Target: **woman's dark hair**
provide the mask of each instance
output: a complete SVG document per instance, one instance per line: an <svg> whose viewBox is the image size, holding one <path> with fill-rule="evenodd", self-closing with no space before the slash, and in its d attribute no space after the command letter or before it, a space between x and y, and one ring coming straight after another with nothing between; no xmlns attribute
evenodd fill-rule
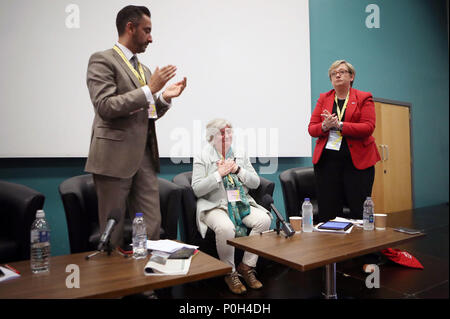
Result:
<svg viewBox="0 0 450 319"><path fill-rule="evenodd" d="M124 33L126 26L128 22L132 22L134 26L138 26L143 14L151 18L151 14L148 8L144 6L138 6L130 5L121 9L118 13L116 19L116 25L119 37Z"/></svg>

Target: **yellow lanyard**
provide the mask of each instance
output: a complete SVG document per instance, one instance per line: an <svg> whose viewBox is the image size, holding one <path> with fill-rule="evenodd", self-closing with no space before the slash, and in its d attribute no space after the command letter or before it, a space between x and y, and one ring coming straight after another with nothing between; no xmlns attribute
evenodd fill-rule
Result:
<svg viewBox="0 0 450 319"><path fill-rule="evenodd" d="M127 65L133 73L137 78L142 86L146 85L146 81L144 72L142 67L139 61L138 60L138 64L139 74L136 70L131 64L120 49L120 48L115 45L113 48L122 58Z"/></svg>
<svg viewBox="0 0 450 319"><path fill-rule="evenodd" d="M335 99L337 110L338 117L339 121L341 121L343 116L348 103L349 97L349 93L348 91L343 107L341 112L338 102L337 96L335 93Z"/></svg>

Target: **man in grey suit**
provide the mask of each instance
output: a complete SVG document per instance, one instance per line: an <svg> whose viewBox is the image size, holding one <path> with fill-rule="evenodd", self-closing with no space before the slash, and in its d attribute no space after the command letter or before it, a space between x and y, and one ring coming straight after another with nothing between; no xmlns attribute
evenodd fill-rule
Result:
<svg viewBox="0 0 450 319"><path fill-rule="evenodd" d="M98 200L100 231L104 229L110 212L117 209L121 210L121 217L111 237L111 244L114 246L123 244L123 228L125 213L127 209L132 219L138 211L143 213L149 239L159 239L161 219L158 184L156 173L159 172L159 157L155 126L155 121L164 115L171 106L172 98L178 97L186 86L186 79L168 86L159 97L155 96L175 74L177 68L172 65L154 69L153 75L148 68L137 60L136 53L143 53L152 41L151 31L152 27L150 11L146 7L138 6L125 6L117 15L116 23L119 39L112 49L94 53L89 60L87 75L87 84L95 112L95 117L93 122L90 148L85 170L93 174Z"/></svg>

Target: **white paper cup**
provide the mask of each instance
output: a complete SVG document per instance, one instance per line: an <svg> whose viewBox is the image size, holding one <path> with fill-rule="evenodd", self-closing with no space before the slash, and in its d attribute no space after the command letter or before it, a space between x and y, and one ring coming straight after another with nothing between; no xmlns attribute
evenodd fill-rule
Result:
<svg viewBox="0 0 450 319"><path fill-rule="evenodd" d="M289 216L289 221L294 230L297 232L302 230L302 217L298 216L291 216L290 218Z"/></svg>
<svg viewBox="0 0 450 319"><path fill-rule="evenodd" d="M375 228L378 230L384 230L386 229L387 219L387 214L374 214L375 222Z"/></svg>

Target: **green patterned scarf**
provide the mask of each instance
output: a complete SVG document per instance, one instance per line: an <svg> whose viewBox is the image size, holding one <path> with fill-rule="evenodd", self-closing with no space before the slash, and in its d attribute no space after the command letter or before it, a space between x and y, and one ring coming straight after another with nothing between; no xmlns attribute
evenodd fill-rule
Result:
<svg viewBox="0 0 450 319"><path fill-rule="evenodd" d="M235 237L242 237L247 236L247 227L243 224L242 219L250 214L250 205L246 195L242 184L239 180L236 174L231 173L222 178L224 184L225 190L238 189L241 201L233 202L228 202L228 210L229 216L235 227ZM231 152L231 148L226 157L228 157ZM231 179L233 182L230 181L230 177Z"/></svg>

